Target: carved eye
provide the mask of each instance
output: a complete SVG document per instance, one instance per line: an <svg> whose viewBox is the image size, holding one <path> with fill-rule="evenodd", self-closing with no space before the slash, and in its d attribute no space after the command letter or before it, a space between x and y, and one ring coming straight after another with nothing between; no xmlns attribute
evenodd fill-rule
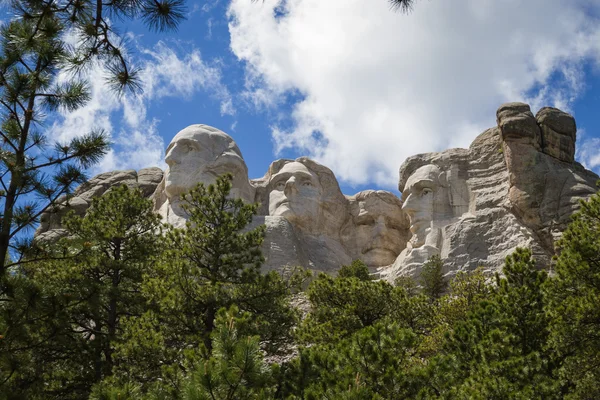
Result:
<svg viewBox="0 0 600 400"><path fill-rule="evenodd" d="M278 190L283 190L285 187L285 181L283 180L279 180L279 181L275 183L274 188Z"/></svg>
<svg viewBox="0 0 600 400"><path fill-rule="evenodd" d="M375 225L375 219L371 216L364 216L357 219L356 222L357 225L365 225L369 226L371 225Z"/></svg>
<svg viewBox="0 0 600 400"><path fill-rule="evenodd" d="M313 186L312 182L311 182L307 180L305 181L303 181L301 185L304 187L311 187Z"/></svg>
<svg viewBox="0 0 600 400"><path fill-rule="evenodd" d="M424 188L421 192L421 197L423 197L432 193L433 192L432 189L426 188Z"/></svg>

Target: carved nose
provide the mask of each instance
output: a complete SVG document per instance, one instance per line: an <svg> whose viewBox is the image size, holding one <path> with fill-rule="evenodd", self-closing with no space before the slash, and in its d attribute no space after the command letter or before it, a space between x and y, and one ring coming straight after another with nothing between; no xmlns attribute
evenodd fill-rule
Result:
<svg viewBox="0 0 600 400"><path fill-rule="evenodd" d="M417 203L413 194L410 194L403 203L402 208L405 212L410 213L416 211L415 207Z"/></svg>
<svg viewBox="0 0 600 400"><path fill-rule="evenodd" d="M388 229L387 227L383 216L381 216L376 220L376 224L375 229L377 234L381 234L385 233Z"/></svg>
<svg viewBox="0 0 600 400"><path fill-rule="evenodd" d="M177 144L175 144L167 153L165 156L165 162L170 166L179 163L179 159L176 155Z"/></svg>
<svg viewBox="0 0 600 400"><path fill-rule="evenodd" d="M296 191L297 190L296 183L296 178L292 176L286 182L284 190L284 194L290 194Z"/></svg>

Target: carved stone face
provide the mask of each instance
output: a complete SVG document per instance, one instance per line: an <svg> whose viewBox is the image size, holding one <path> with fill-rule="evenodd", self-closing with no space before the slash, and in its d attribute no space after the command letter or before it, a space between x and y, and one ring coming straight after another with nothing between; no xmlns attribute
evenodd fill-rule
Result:
<svg viewBox="0 0 600 400"><path fill-rule="evenodd" d="M248 180L247 167L237 146L231 137L219 130L205 125L192 125L179 132L173 139L167 149L165 159L168 167L165 173L165 192L169 198L174 198L191 189L199 182L207 184L214 183L217 177L230 172L233 176L231 197L241 198L249 202L254 201L253 190Z"/></svg>
<svg viewBox="0 0 600 400"><path fill-rule="evenodd" d="M440 171L438 167L433 165L426 165L416 170L408 179L403 192L403 204L402 208L410 218L410 230L413 235L411 239L411 244L415 247L419 247L425 243L425 239L431 229L431 224L434 219L434 206L436 197L439 187L439 179Z"/></svg>
<svg viewBox="0 0 600 400"><path fill-rule="evenodd" d="M358 215L353 215L356 244L360 253L359 257L369 266L383 266L392 264L405 245L407 233L399 200L393 201L385 201L374 193L364 199L358 201ZM394 197L391 193L387 195Z"/></svg>
<svg viewBox="0 0 600 400"><path fill-rule="evenodd" d="M286 217L291 222L297 222L303 225L317 224L320 215L322 188L317 175L300 162L295 161L286 164L275 174L271 178L269 185L270 190L269 195L269 215Z"/></svg>

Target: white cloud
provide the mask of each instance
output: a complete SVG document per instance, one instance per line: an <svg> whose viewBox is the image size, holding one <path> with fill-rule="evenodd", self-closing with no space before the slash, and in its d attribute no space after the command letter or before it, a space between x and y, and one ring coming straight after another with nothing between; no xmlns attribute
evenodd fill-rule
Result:
<svg viewBox="0 0 600 400"><path fill-rule="evenodd" d="M286 93L299 92L304 96L293 105L292 128L272 127L277 151L291 147L316 158L332 168L340 179L352 184L372 182L389 187L396 186L398 167L406 157L418 153L468 145L477 134L495 124L495 109L505 101L528 101L536 111L540 106L551 105L567 109L584 88L583 62L600 59L600 21L585 13L583 6L600 9L597 3L586 0L515 0L495 1L487 0L419 1L410 16L391 12L387 0L268 0L256 3L245 0L232 0L229 8L231 49L238 58L246 63L247 97L256 105L269 107L282 101Z"/></svg>
<svg viewBox="0 0 600 400"><path fill-rule="evenodd" d="M50 128L50 136L64 142L93 130L102 129L111 136L113 147L100 163L92 169L92 173L121 169L138 169L151 166L164 166L164 143L157 131L158 120L147 117L147 104L164 97L179 97L190 98L199 91L204 91L220 102L222 114L234 115L235 111L230 94L222 83L219 66L211 66L203 60L199 51L193 48L183 56L162 42L158 42L152 49L139 49L143 57L141 64L143 68L140 78L144 94L136 97L129 95L119 98L110 91L105 84L105 72L98 66L91 68L85 75L91 86L91 100L83 107L71 113L63 113Z"/></svg>
<svg viewBox="0 0 600 400"><path fill-rule="evenodd" d="M600 137L589 137L588 133L583 129L579 128L577 133L576 154L575 156L577 161L578 161L587 168L592 170L599 174L600 174Z"/></svg>

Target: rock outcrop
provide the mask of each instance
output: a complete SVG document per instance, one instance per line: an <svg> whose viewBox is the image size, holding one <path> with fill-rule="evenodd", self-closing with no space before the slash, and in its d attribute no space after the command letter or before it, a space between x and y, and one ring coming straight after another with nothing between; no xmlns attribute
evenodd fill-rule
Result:
<svg viewBox="0 0 600 400"><path fill-rule="evenodd" d="M569 222L570 215L578 208L579 200L584 199L597 191L596 183L598 176L574 161L576 130L573 116L553 108L542 108L534 118L528 105L521 103L509 103L501 106L497 113L498 126L488 130L475 139L469 149L453 149L442 152L417 155L406 160L400 168L399 190L403 192L404 210L409 215L412 236L407 247L392 266L380 269L381 275L390 280L402 275L418 275L423 262L435 253L444 259L446 273L453 274L459 270L469 270L481 265L489 271L499 270L503 264L504 258L518 247L530 247L540 265L548 266L554 251L554 243ZM422 196L416 204L411 204L412 196Z"/></svg>
<svg viewBox="0 0 600 400"><path fill-rule="evenodd" d="M576 136L576 124L572 116L555 108L542 108L535 117L526 103L506 103L497 110L497 125L478 136L468 149L454 149L409 157L399 168L399 186L402 200L389 192L368 190L352 196L343 196L334 173L328 168L303 156L295 160L278 160L272 163L262 178L249 180L247 168L240 150L231 137L218 129L204 125L193 125L179 132L168 146L166 153L167 170L163 173L158 167L136 171L118 171L99 175L77 189L72 197L43 214L37 237L51 240L64 234L59 221L69 209L83 215L93 198L122 183L141 188L146 196L152 196L156 212L163 216L164 221L179 227L184 226L186 215L182 212L179 195L200 182L211 184L221 173L233 174L232 196L262 204L251 226L267 225L263 251L266 259L265 270L299 266L334 274L340 266L360 258L383 278L392 281L403 275L418 276L423 263L433 255L441 255L448 275L482 266L489 271L499 271L506 257L517 247L530 247L541 265L548 266L554 251L554 242L565 228L579 201L596 192L598 176L574 161Z"/></svg>
<svg viewBox="0 0 600 400"><path fill-rule="evenodd" d="M76 189L71 196L60 198L56 205L46 210L40 217L40 224L36 230L35 235L38 240L42 240L53 241L65 236L66 232L62 229L61 220L69 211L73 210L78 215L84 215L86 211L91 204L94 197L101 196L113 187L124 184L131 188L139 188L145 197L149 197L155 192L156 188L163 178L163 171L157 167L152 167L139 170L114 171L100 174L94 177Z"/></svg>

